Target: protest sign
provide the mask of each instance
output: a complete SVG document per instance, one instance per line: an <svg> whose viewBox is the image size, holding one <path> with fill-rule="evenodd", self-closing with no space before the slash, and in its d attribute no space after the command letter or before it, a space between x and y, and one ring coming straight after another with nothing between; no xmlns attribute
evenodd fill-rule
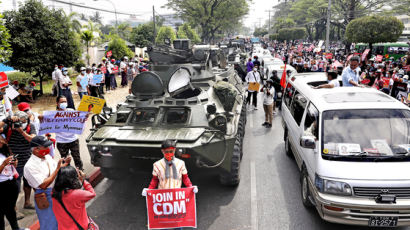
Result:
<svg viewBox="0 0 410 230"><path fill-rule="evenodd" d="M13 100L19 95L18 91L16 91L13 87L9 86L11 87L7 87L6 90L6 95L10 98L8 99Z"/></svg>
<svg viewBox="0 0 410 230"><path fill-rule="evenodd" d="M107 68L104 66L103 66L100 68L101 72L105 74L107 72Z"/></svg>
<svg viewBox="0 0 410 230"><path fill-rule="evenodd" d="M92 82L93 86L94 85L101 83L103 76L102 74L98 75L93 75Z"/></svg>
<svg viewBox="0 0 410 230"><path fill-rule="evenodd" d="M326 53L325 58L328 59L332 59L333 58L333 54L331 53Z"/></svg>
<svg viewBox="0 0 410 230"><path fill-rule="evenodd" d="M112 56L112 51L108 51L106 55L108 58Z"/></svg>
<svg viewBox="0 0 410 230"><path fill-rule="evenodd" d="M119 72L119 67L118 66L114 66L112 69L112 73L114 73L114 74Z"/></svg>
<svg viewBox="0 0 410 230"><path fill-rule="evenodd" d="M382 62L383 58L383 55L377 55L375 60L378 62Z"/></svg>
<svg viewBox="0 0 410 230"><path fill-rule="evenodd" d="M88 84L89 78L85 76L85 77L82 78L80 82L81 87L84 89L86 89L86 88Z"/></svg>
<svg viewBox="0 0 410 230"><path fill-rule="evenodd" d="M365 61L366 58L370 51L370 49L365 49L365 50L362 55L361 60L364 61Z"/></svg>
<svg viewBox="0 0 410 230"><path fill-rule="evenodd" d="M73 111L45 111L43 114L43 119L40 124L39 135L42 135L46 133L58 133L62 132L78 134L82 134L84 126L86 119L87 112Z"/></svg>
<svg viewBox="0 0 410 230"><path fill-rule="evenodd" d="M105 100L100 98L84 95L82 99L78 108L79 111L91 112L95 114L99 114L101 111L105 103Z"/></svg>
<svg viewBox="0 0 410 230"><path fill-rule="evenodd" d="M196 216L196 204L195 195L193 191L193 187L188 188L170 189L151 189L147 191L146 202L147 206L148 226L149 229L164 229L175 228L190 227L195 228L197 227Z"/></svg>
<svg viewBox="0 0 410 230"><path fill-rule="evenodd" d="M0 88L6 87L8 84L8 78L5 72L0 72Z"/></svg>

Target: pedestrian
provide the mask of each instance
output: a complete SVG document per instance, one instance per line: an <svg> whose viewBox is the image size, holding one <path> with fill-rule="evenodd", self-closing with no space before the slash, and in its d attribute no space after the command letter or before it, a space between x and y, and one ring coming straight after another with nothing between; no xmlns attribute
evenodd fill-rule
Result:
<svg viewBox="0 0 410 230"><path fill-rule="evenodd" d="M121 83L121 87L126 87L128 85L127 70L127 63L128 59L127 57L123 57L122 59L121 57L120 67Z"/></svg>
<svg viewBox="0 0 410 230"><path fill-rule="evenodd" d="M52 87L53 96L58 96L60 92L59 83L59 79L62 75L62 71L60 70L64 67L63 66L62 64L59 65L55 64L54 71L52 73L52 79L54 82L53 86Z"/></svg>
<svg viewBox="0 0 410 230"><path fill-rule="evenodd" d="M258 68L261 64L259 60L258 61L258 56L254 56L253 66L254 64L254 66L258 66Z"/></svg>
<svg viewBox="0 0 410 230"><path fill-rule="evenodd" d="M328 82L327 84L323 84L316 87L315 87L316 89L325 88L331 88L340 87L340 84L337 78L338 76L337 72L333 71L328 71L327 74Z"/></svg>
<svg viewBox="0 0 410 230"><path fill-rule="evenodd" d="M355 57L351 57L350 61L350 65L343 70L342 77L343 87L360 86L359 83L359 70L360 72L359 64L360 60L358 56L353 56Z"/></svg>
<svg viewBox="0 0 410 230"><path fill-rule="evenodd" d="M100 83L95 83L93 79L94 75L92 72L92 69L89 67L87 67L86 70L86 75L89 81L88 85L89 91L89 95L95 97L100 97L99 84Z"/></svg>
<svg viewBox="0 0 410 230"><path fill-rule="evenodd" d="M5 225L4 216L8 221L12 230L23 230L18 224L16 210L15 208L18 197L19 192L17 182L18 172L17 174L16 168L18 161L10 152L7 146L6 140L0 135L0 230L5 230Z"/></svg>
<svg viewBox="0 0 410 230"><path fill-rule="evenodd" d="M62 158L68 157L69 152L74 160L75 166L81 170L83 170L83 162L82 162L79 150L79 141L77 135L72 133L64 132L63 132L56 133L57 148ZM61 97L57 97L56 101L57 105L57 110L60 111L73 111L73 109L71 109L67 108L67 99L63 96L59 96Z"/></svg>
<svg viewBox="0 0 410 230"><path fill-rule="evenodd" d="M21 185L21 180L23 180L24 202L24 209L35 209L31 202L31 188L25 177L23 176L24 168L31 155L31 150L30 143L32 139L36 136L36 130L34 125L30 123L30 120L28 114L22 111L17 111L13 116L9 117L4 120L5 126L3 130L7 142L11 152L17 156L18 163L16 169L20 176L17 179L18 186L18 190L20 193Z"/></svg>
<svg viewBox="0 0 410 230"><path fill-rule="evenodd" d="M249 72L246 77L245 80L248 84L248 89L247 104L250 105L250 102L252 96L253 110L257 110L257 94L259 90L260 75L255 66L253 69L253 71Z"/></svg>
<svg viewBox="0 0 410 230"><path fill-rule="evenodd" d="M36 84L35 81L30 81L29 85L26 87L26 91L30 93L32 97L32 100L36 100L37 96L38 94L39 96L40 91L36 89L35 88Z"/></svg>
<svg viewBox="0 0 410 230"><path fill-rule="evenodd" d="M193 192L195 193L199 192L197 186L193 186L188 176L187 170L185 166L185 162L175 157L176 141L168 139L162 142L161 147L161 151L164 157L153 164L153 169L152 176L153 176L148 189L168 189L181 188L182 182L187 187L194 187ZM147 188L144 188L142 192L142 196L146 196L147 192Z"/></svg>
<svg viewBox="0 0 410 230"><path fill-rule="evenodd" d="M71 166L66 166L68 167L61 168L57 176L52 197L53 197L53 210L57 220L59 228L59 230L64 230L81 229L85 230L89 228L90 221L85 206L87 202L95 197L96 195L93 188L90 183L85 180L85 175L81 170L77 170Z"/></svg>
<svg viewBox="0 0 410 230"><path fill-rule="evenodd" d="M71 161L70 157L61 159L56 163L49 154L50 150L49 146L51 146L52 142L48 140L43 136L35 136L30 143L30 147L32 148L32 155L24 168L24 175L30 185L35 191L35 207L40 226L40 230L58 230L58 226L55 215L53 211L53 204L51 196L52 190L54 186L55 180L60 169L69 165Z"/></svg>
<svg viewBox="0 0 410 230"><path fill-rule="evenodd" d="M249 58L247 64L246 63L247 67L247 73L252 71L254 66L254 65L251 58Z"/></svg>
<svg viewBox="0 0 410 230"><path fill-rule="evenodd" d="M262 90L263 94L263 106L265 114L265 122L261 125L264 126L267 128L271 128L272 127L273 113L273 106L275 102L274 99L275 92L275 88L273 86L273 81L270 79L269 78L266 82L266 84L263 88Z"/></svg>
<svg viewBox="0 0 410 230"><path fill-rule="evenodd" d="M34 103L32 96L32 92L28 91L27 90L26 85L24 83L20 83L19 86L18 93L19 93L18 97L18 101L21 102L27 102Z"/></svg>
<svg viewBox="0 0 410 230"><path fill-rule="evenodd" d="M86 69L85 67L81 67L80 70L80 74L77 76L76 81L77 88L80 99L81 100L84 95L88 95L88 90L89 92L88 85L88 81L89 83L88 76L86 76ZM87 84L83 86L81 84L81 80L82 82L84 78L88 79L86 80Z"/></svg>
<svg viewBox="0 0 410 230"><path fill-rule="evenodd" d="M95 74L100 75L102 75L102 80L99 85L99 93L100 95L104 95L105 78L105 74L101 71L101 67L104 65L100 64L99 64L97 69L95 73Z"/></svg>
<svg viewBox="0 0 410 230"><path fill-rule="evenodd" d="M110 82L111 90L115 90L117 88L117 84L115 76L116 76L117 72L114 71L114 66L115 68L114 62L115 64L115 59L111 59L111 63L109 63L109 66L112 71L110 73Z"/></svg>
<svg viewBox="0 0 410 230"><path fill-rule="evenodd" d="M134 63L129 63L127 71L127 78L128 82L131 82L131 84L133 80L136 75L136 71L134 67Z"/></svg>
<svg viewBox="0 0 410 230"><path fill-rule="evenodd" d="M110 84L110 73L112 72L112 68L111 70L109 63L105 57L102 59L103 67L105 67L105 74L104 72L105 78L105 84L106 92L108 93L110 90L111 89Z"/></svg>
<svg viewBox="0 0 410 230"><path fill-rule="evenodd" d="M62 71L62 78L61 76L59 80L60 86L60 95L64 95L67 100L67 104L68 104L67 108L70 108L75 109L74 103L71 92L70 87L72 84L70 77L68 75L68 70L65 68L63 68Z"/></svg>
<svg viewBox="0 0 410 230"><path fill-rule="evenodd" d="M2 121L8 117L13 115L12 106L12 105L8 96L7 98L6 92L6 88L8 87L4 87L0 89L0 121Z"/></svg>
<svg viewBox="0 0 410 230"><path fill-rule="evenodd" d="M23 111L24 112L29 116L30 124L33 124L35 128L35 133L37 136L40 129L40 121L38 117L38 113L32 111L31 108L30 104L29 104L25 102L21 102L23 103L19 103L18 106L19 111Z"/></svg>

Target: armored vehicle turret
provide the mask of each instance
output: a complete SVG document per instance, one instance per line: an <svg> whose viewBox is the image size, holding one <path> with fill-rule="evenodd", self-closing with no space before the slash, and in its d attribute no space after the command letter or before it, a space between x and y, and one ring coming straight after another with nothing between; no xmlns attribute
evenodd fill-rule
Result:
<svg viewBox="0 0 410 230"><path fill-rule="evenodd" d="M92 132L87 139L87 144L93 165L101 168L102 172L106 177L115 179L128 170L139 171L152 171L152 163L163 157L160 150L161 142L166 139L177 139L177 149L176 156L185 160L188 168L194 167L205 168L219 172L221 183L227 185L237 185L239 181L240 162L243 154L242 147L246 121L245 98L245 92L242 82L231 65L225 65L222 53L215 47L202 45L191 47L188 40L175 40L173 46L167 45L148 48L151 69L136 76L131 85L132 94L126 97L124 102L117 105L116 111L105 109L102 114L94 115Z"/></svg>

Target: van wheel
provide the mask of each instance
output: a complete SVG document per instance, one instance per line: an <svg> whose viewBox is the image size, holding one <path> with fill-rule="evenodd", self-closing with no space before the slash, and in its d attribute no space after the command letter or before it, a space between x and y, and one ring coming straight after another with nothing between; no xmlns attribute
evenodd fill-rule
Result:
<svg viewBox="0 0 410 230"><path fill-rule="evenodd" d="M292 152L289 140L289 136L287 134L285 137L285 152L288 157L292 158L293 156L293 152Z"/></svg>
<svg viewBox="0 0 410 230"><path fill-rule="evenodd" d="M307 208L309 208L313 207L313 205L310 199L310 194L308 176L305 168L303 168L301 174L301 196L303 205Z"/></svg>

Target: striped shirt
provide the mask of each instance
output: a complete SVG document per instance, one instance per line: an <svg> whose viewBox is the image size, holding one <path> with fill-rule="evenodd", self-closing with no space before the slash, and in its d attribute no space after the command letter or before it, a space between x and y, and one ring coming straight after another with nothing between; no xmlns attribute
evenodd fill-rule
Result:
<svg viewBox="0 0 410 230"><path fill-rule="evenodd" d="M24 136L17 131L12 131L10 139L8 143L10 149L13 154L20 154L17 156L18 162L17 168L24 167L24 166L28 160L30 158L31 154L30 142L25 139ZM36 130L34 125L33 124L29 124L30 126L30 130L29 135L34 134L36 134ZM7 135L8 130L6 129L4 132L5 135Z"/></svg>
<svg viewBox="0 0 410 230"><path fill-rule="evenodd" d="M176 167L178 174L178 179L174 179L173 177L173 173L172 166L170 166L170 178L166 178L165 175L165 170L166 162L164 158L160 160L159 160L153 164L153 176L157 176L159 180L158 190L159 189L166 189L181 188L182 182L182 175L183 175L187 174L187 170L185 166L185 162L179 159L175 158L174 159L174 163Z"/></svg>

